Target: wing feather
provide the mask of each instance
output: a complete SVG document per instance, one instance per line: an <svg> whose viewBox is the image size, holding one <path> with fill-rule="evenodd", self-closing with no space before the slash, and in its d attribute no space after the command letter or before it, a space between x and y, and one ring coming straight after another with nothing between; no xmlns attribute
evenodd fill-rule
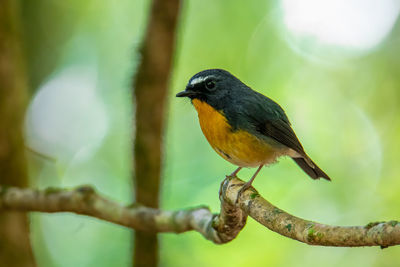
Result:
<svg viewBox="0 0 400 267"><path fill-rule="evenodd" d="M304 149L293 130L289 121L283 109L275 102L271 99L257 92L253 91L252 94L241 99L240 104L235 107L241 107L242 120L239 125L246 128L245 130L257 135L261 138L265 137L270 138L283 145L287 146L300 154L300 155L305 156Z"/></svg>

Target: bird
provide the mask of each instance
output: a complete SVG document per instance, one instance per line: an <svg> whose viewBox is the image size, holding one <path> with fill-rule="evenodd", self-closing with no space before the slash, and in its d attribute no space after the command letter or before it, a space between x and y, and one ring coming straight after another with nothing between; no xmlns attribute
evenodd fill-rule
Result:
<svg viewBox="0 0 400 267"><path fill-rule="evenodd" d="M175 97L188 97L196 110L202 132L213 149L224 159L238 167L229 175L234 178L242 168L257 168L252 177L242 187L238 192L238 197L251 186L262 167L275 163L281 156L289 156L311 179L318 179L322 178L331 181L330 177L311 160L297 137L285 112L280 105L268 97L252 89L226 70L220 69L209 69L198 72L190 79L184 91L179 92Z"/></svg>

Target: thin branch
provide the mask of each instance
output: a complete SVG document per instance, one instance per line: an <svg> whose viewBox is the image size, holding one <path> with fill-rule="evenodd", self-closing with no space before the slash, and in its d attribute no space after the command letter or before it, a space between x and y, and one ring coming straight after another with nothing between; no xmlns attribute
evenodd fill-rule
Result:
<svg viewBox="0 0 400 267"><path fill-rule="evenodd" d="M44 190L37 190L26 188L8 187L0 186L0 210L36 211L49 213L64 212L70 212L93 217L137 230L153 233L164 232L180 233L188 231L194 230L200 233L206 238L216 243L221 243L221 239L216 231L212 226L216 218L207 207L199 207L176 211L163 211L134 204L133 205L125 206L101 196L90 186L82 186L72 190L55 188L48 188Z"/></svg>
<svg viewBox="0 0 400 267"><path fill-rule="evenodd" d="M326 225L302 219L289 214L276 207L260 196L254 188L250 188L243 193L238 202L238 206L234 205L237 194L244 182L236 178L226 178L221 187L221 214L213 215L206 206L176 211L163 211L138 205L124 206L105 198L98 194L89 186L85 186L72 190L50 188L45 190L41 190L0 187L0 210L12 210L50 212L70 212L90 216L138 230L149 232L165 232L180 233L193 230L199 232L207 239L215 243L220 244L233 240L245 225L247 214L271 230L285 236L311 245L352 247L359 246L379 246L383 248L400 244L400 223L396 221L370 223L364 226L353 226L347 227Z"/></svg>
<svg viewBox="0 0 400 267"><path fill-rule="evenodd" d="M312 245L325 246L350 247L373 246L380 246L383 248L400 244L400 222L394 220L386 222L373 222L363 226L333 226L319 223L303 219L292 215L280 209L261 197L255 189L251 188L244 193L239 201L241 209L258 222L275 232L292 239ZM226 190L226 197L227 201L232 202L236 197L237 190ZM243 185L243 180L235 179L229 182L229 187L239 187Z"/></svg>

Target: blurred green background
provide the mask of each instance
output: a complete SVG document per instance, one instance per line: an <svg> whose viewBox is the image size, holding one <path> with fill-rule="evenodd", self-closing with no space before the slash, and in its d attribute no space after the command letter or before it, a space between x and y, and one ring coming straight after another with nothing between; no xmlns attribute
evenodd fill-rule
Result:
<svg viewBox="0 0 400 267"><path fill-rule="evenodd" d="M299 138L313 160L333 178L332 182L312 181L289 159L281 159L279 163L263 170L254 184L261 194L275 205L297 216L333 225L362 225L374 221L399 219L400 215L400 163L400 25L398 21L400 1L392 0L317 1L311 0L237 1L188 0L183 3L178 30L175 59L168 103L162 194L162 206L166 209L176 209L205 204L215 212L219 210L218 189L223 177L236 168L215 154L200 131L195 111L189 102L173 97L177 92L183 90L189 78L197 72L207 68L225 68L250 86L277 101L286 111ZM37 187L55 186L70 187L82 184L93 184L103 195L128 204L132 199L131 164L132 129L131 82L138 60L137 50L145 30L150 1L139 0L101 1L71 1L42 0L23 3L23 24L31 86L34 90L26 117L26 137L29 148L53 157L55 162L29 153L31 184ZM337 248L313 247L288 239L266 229L249 218L247 225L233 242L218 247L194 232L179 235L161 234L161 266L396 266L400 261L400 248ZM32 238L38 266L131 266L131 230L93 219L69 214L32 214ZM241 171L239 178L250 179L254 169Z"/></svg>

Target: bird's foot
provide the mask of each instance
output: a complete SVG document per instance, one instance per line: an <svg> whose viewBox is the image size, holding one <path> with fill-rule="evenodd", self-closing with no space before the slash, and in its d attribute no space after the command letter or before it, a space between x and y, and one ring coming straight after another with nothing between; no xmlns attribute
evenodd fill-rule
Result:
<svg viewBox="0 0 400 267"><path fill-rule="evenodd" d="M238 177L235 175L229 174L231 175L226 175L224 181L226 180L230 180Z"/></svg>
<svg viewBox="0 0 400 267"><path fill-rule="evenodd" d="M252 183L259 172L263 166L264 165L260 165L257 170L248 182L246 182L238 192L235 203L237 205L242 193L248 189L250 186L251 188Z"/></svg>
<svg viewBox="0 0 400 267"><path fill-rule="evenodd" d="M242 167L238 167L236 170L229 175L226 175L225 179L221 182L219 192L219 199L222 200L221 197L222 197L223 187L226 181L230 181L235 178L239 178L237 177L237 173L242 169Z"/></svg>
<svg viewBox="0 0 400 267"><path fill-rule="evenodd" d="M237 205L241 196L243 193L244 192L249 188L251 187L251 183L248 182L244 184L240 189L237 194L236 198L235 205Z"/></svg>
<svg viewBox="0 0 400 267"><path fill-rule="evenodd" d="M220 183L219 194L219 198L222 202L222 200L223 189L225 182L230 181L231 178L233 178L228 175L226 175L225 179Z"/></svg>

